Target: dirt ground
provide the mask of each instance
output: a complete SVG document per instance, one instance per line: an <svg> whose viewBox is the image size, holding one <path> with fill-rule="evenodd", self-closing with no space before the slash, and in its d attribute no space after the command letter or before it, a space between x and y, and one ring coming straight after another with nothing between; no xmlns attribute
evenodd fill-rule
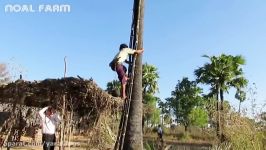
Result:
<svg viewBox="0 0 266 150"><path fill-rule="evenodd" d="M16 147L12 147L9 149L14 150L41 150L43 149L41 143L41 135L37 135L36 140L34 143L30 137L21 137L21 141L23 141L23 143L19 143ZM87 146L86 145L87 139L85 137L81 136L74 136L73 139L71 143L73 145L69 148L66 143L66 145L65 149L76 150L85 150ZM59 147L57 146L56 145L55 150L59 150ZM5 149L4 147L3 149Z"/></svg>

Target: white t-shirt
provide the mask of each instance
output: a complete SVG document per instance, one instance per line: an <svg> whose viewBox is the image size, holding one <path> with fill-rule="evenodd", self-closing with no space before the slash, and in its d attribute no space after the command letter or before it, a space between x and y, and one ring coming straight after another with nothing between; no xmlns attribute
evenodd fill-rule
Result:
<svg viewBox="0 0 266 150"><path fill-rule="evenodd" d="M45 134L55 134L56 128L56 127L60 121L61 119L57 113L56 115L56 113L52 115L49 117L48 117L43 113L49 108L47 107L44 108L39 111L39 115L41 118L42 133Z"/></svg>
<svg viewBox="0 0 266 150"><path fill-rule="evenodd" d="M136 50L134 50L130 48L122 48L124 49L120 50L114 58L114 59L118 59L117 63L118 61L118 63L122 63L128 58L129 54L134 54Z"/></svg>
<svg viewBox="0 0 266 150"><path fill-rule="evenodd" d="M157 134L162 134L162 132L163 132L161 127L159 127L157 131L159 133Z"/></svg>

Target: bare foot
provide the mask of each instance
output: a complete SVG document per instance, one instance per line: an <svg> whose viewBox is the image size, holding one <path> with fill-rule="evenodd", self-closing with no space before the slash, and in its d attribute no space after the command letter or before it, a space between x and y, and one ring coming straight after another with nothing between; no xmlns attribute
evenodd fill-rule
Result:
<svg viewBox="0 0 266 150"><path fill-rule="evenodd" d="M127 82L130 78L126 76L125 77L125 78Z"/></svg>

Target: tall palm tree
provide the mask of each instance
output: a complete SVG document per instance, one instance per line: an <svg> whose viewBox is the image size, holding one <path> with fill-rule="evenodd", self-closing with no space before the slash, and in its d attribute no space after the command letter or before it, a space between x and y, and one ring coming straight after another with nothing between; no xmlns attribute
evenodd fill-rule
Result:
<svg viewBox="0 0 266 150"><path fill-rule="evenodd" d="M142 112L143 114L142 105L142 97L143 99L142 92L142 54L141 54L137 56L135 63L134 76L132 94L132 99L130 104L131 106L129 112L128 120L125 138L125 141L123 149L127 149L125 150L131 149L142 150L143 148L143 141L142 120ZM134 9L133 7L134 15L134 19L133 19L135 35L137 36L137 41L133 42L138 44L137 45L136 49L143 49L143 34L144 12L144 1L146 0L134 0Z"/></svg>
<svg viewBox="0 0 266 150"><path fill-rule="evenodd" d="M210 57L206 55L202 56L210 59L210 63L208 63L204 64L204 66L197 69L194 72L197 78L196 81L199 83L208 84L206 85L211 85L210 92L208 95L208 96L213 97L215 97L217 101L216 102L216 112L217 110L216 121L217 123L216 130L218 137L220 134L220 118L219 95L219 89L220 87L218 79L216 74L216 70L219 70L216 68L216 64L218 64L218 58L214 56L212 57Z"/></svg>
<svg viewBox="0 0 266 150"><path fill-rule="evenodd" d="M245 64L245 59L241 56L240 55L236 56L221 54L223 55L217 56L219 57L213 56L209 57L211 56L204 55L203 57L209 58L210 62L211 63L206 63L204 66L197 69L194 72L197 78L197 81L204 84L211 85L211 93L212 93L216 96L217 102L217 109L218 113L217 120L217 133L220 139L222 140L222 136L223 136L222 132L223 124L223 117L222 115L222 124L220 121L220 110L222 114L223 115L223 111L224 92L228 92L228 90L232 87L242 87L246 85L247 81L243 76L243 71L241 67L241 66ZM219 101L220 99L220 103L219 105Z"/></svg>
<svg viewBox="0 0 266 150"><path fill-rule="evenodd" d="M142 69L143 67L142 78L143 96L144 95L147 93L154 94L157 92L159 92L158 83L159 75L158 70L154 65L150 65L146 63L144 65L143 63Z"/></svg>

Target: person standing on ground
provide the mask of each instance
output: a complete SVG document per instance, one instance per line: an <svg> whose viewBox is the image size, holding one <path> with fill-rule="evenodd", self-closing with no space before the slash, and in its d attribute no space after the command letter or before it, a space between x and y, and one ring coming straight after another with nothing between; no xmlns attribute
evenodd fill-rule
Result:
<svg viewBox="0 0 266 150"><path fill-rule="evenodd" d="M162 141L163 141L163 131L161 125L158 125L157 134L158 134L158 138Z"/></svg>
<svg viewBox="0 0 266 150"><path fill-rule="evenodd" d="M48 107L45 107L39 111L39 115L41 119L42 136L43 150L54 150L56 140L55 131L56 133L56 128L59 123L61 119L59 115L56 113L55 109L50 106L46 106Z"/></svg>

